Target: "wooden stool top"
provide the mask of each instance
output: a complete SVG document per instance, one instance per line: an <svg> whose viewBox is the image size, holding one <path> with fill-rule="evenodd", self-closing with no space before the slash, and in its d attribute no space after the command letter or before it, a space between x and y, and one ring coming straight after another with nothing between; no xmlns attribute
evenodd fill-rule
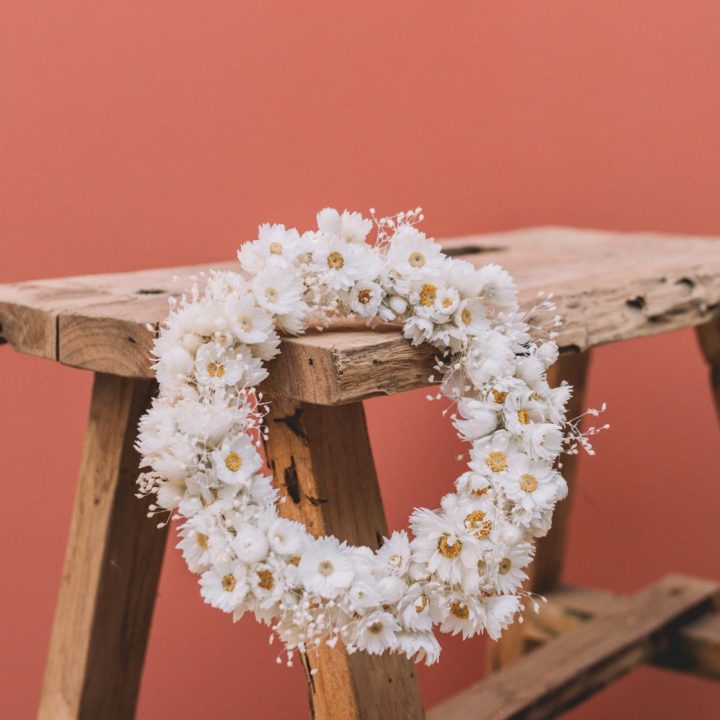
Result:
<svg viewBox="0 0 720 720"><path fill-rule="evenodd" d="M562 350L584 350L600 344L699 324L711 319L720 305L720 242L710 238L643 233L627 233L547 227L463 237L442 241L445 252L479 265L496 261L508 270L519 285L522 305L530 308L539 290L552 292L564 324L557 339ZM191 285L191 277L209 269L239 269L235 262L25 282L0 286L0 341L7 341L19 351L59 361L64 364L127 377L150 377L149 354L154 334L145 326L159 323L168 313L167 297L180 294ZM432 348L412 348L395 328L364 329L344 328L283 340L282 355L273 363L267 392L318 404L339 404L425 386L432 364Z"/></svg>

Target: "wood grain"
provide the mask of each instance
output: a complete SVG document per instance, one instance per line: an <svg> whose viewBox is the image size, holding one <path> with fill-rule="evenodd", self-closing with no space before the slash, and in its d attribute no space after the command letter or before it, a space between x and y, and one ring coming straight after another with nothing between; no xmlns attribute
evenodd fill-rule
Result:
<svg viewBox="0 0 720 720"><path fill-rule="evenodd" d="M125 720L133 717L167 532L156 527L157 521L146 518L147 504L134 497L139 458L133 446L136 436L138 419L148 406L155 388L153 382L98 374L94 382L89 420L71 528L43 686L39 715L42 720L109 719Z"/></svg>
<svg viewBox="0 0 720 720"><path fill-rule="evenodd" d="M609 613L596 618L544 646L505 669L490 676L480 683L433 708L428 714L428 720L500 720L510 718L534 719L555 717L667 648L679 627L715 610L720 596L720 585L709 581L676 576L670 576L630 597L618 602Z"/></svg>
<svg viewBox="0 0 720 720"><path fill-rule="evenodd" d="M622 598L606 591L586 588L561 587L549 594L539 613L528 616L523 626L527 647L534 649L574 629L593 618L612 611ZM679 627L669 639L666 648L648 661L652 664L671 670L683 672L720 682L720 613L710 613Z"/></svg>
<svg viewBox="0 0 720 720"><path fill-rule="evenodd" d="M710 371L710 384L717 416L720 421L720 319L716 318L710 322L696 327L697 336L700 346Z"/></svg>
<svg viewBox="0 0 720 720"><path fill-rule="evenodd" d="M479 265L489 262L499 262L513 274L520 288L523 307L530 307L539 290L552 292L565 323L557 340L564 349L583 350L601 344L705 323L716 317L720 302L720 242L711 238L553 228L539 228L442 240L445 250ZM79 367L131 377L150 377L148 353L153 336L145 324L157 325L167 314L167 297L181 293L191 284L191 278L212 267L208 265L38 281L0 286L0 335L17 349ZM287 338L271 381L274 392L312 403L338 404L425 386L433 360L429 348L410 348L398 331L378 332L365 330L313 333L301 338ZM237 269L237 264L223 263L213 266L219 269Z"/></svg>
<svg viewBox="0 0 720 720"><path fill-rule="evenodd" d="M303 522L314 536L333 534L342 540L377 548L387 533L387 528L368 437L362 405L358 403L336 407L324 407L279 398L274 400L269 418L270 433L266 453L283 500L279 506L282 516ZM332 649L325 648L306 657L309 668L318 668L318 674L308 677L308 691L312 716L315 720L376 720L381 717L396 720L418 720L424 717L413 664L399 655L371 656L364 653L349 655L339 645Z"/></svg>

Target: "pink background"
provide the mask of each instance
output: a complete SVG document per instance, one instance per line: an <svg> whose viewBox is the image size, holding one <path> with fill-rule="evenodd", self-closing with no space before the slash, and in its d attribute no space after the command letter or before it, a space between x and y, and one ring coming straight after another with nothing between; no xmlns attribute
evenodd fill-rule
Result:
<svg viewBox="0 0 720 720"><path fill-rule="evenodd" d="M0 4L0 282L228 259L262 220L308 225L323 205L385 211L423 205L429 231L439 236L544 223L720 234L720 5L714 0L498 2L292 2L5 0ZM591 372L589 403L608 402L613 430L597 442L599 457L583 459L572 521L567 579L630 592L672 570L718 578L717 521L720 503L718 430L700 357L691 331L599 349ZM0 438L3 478L0 629L0 716L30 719L36 710L79 461L91 380L90 374L4 350L0 356ZM195 582L172 550L165 564L140 701L139 718L305 717L303 672L276 667L265 629L244 621L234 628L227 617L202 605ZM403 527L414 504L435 505L454 477L455 440L434 406L413 393L367 404L370 430L391 527ZM573 712L575 718L717 718L720 692L717 685L643 669ZM482 675L484 643L447 641L443 662L420 675L426 703L431 705Z"/></svg>

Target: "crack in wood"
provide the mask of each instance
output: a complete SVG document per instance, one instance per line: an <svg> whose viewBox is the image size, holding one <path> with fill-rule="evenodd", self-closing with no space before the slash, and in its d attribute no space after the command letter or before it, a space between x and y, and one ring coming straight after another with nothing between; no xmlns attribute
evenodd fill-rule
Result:
<svg viewBox="0 0 720 720"><path fill-rule="evenodd" d="M293 414L285 417L274 418L274 423L285 423L292 433L306 442L309 442L309 438L302 428L301 423L302 409L301 405L298 405Z"/></svg>
<svg viewBox="0 0 720 720"><path fill-rule="evenodd" d="M328 499L322 498L317 498L306 494L305 497L311 504L315 506L319 506L328 502Z"/></svg>
<svg viewBox="0 0 720 720"><path fill-rule="evenodd" d="M284 484L291 499L297 506L301 501L300 487L295 458L291 456L290 466L285 469L283 473L284 480Z"/></svg>

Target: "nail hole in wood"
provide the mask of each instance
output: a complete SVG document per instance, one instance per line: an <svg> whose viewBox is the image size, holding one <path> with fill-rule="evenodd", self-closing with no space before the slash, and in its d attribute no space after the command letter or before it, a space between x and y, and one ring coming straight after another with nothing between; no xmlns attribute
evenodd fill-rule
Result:
<svg viewBox="0 0 720 720"><path fill-rule="evenodd" d="M639 310L643 309L646 305L646 301L644 297L640 296L635 296L637 297L626 300L626 305Z"/></svg>
<svg viewBox="0 0 720 720"><path fill-rule="evenodd" d="M677 280L675 284L678 285L683 285L687 287L687 288L691 290L695 288L695 282L689 278L684 277Z"/></svg>

